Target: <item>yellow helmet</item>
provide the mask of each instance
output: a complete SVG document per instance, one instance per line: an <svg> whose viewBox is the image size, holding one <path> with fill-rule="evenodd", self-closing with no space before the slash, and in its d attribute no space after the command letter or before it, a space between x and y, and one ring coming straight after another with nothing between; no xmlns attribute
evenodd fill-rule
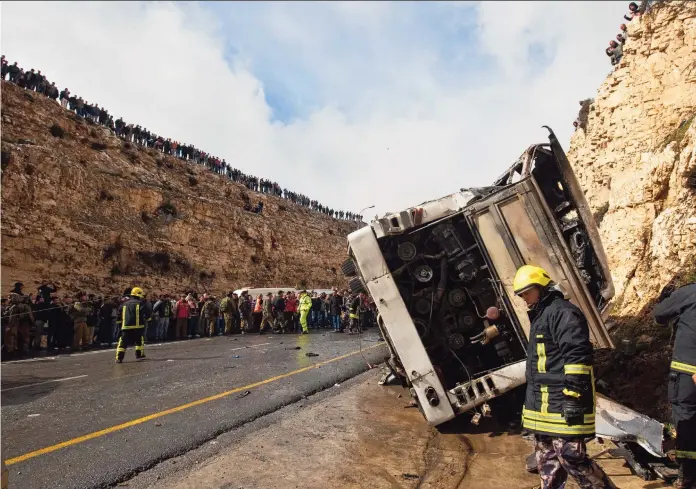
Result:
<svg viewBox="0 0 696 489"><path fill-rule="evenodd" d="M133 287L131 291L130 296L140 298L144 298L144 292L141 288L137 287Z"/></svg>
<svg viewBox="0 0 696 489"><path fill-rule="evenodd" d="M518 269L514 278L513 285L514 293L518 295L532 286L536 285L542 287L546 287L551 282L551 278L546 271L539 267L531 265L524 265Z"/></svg>

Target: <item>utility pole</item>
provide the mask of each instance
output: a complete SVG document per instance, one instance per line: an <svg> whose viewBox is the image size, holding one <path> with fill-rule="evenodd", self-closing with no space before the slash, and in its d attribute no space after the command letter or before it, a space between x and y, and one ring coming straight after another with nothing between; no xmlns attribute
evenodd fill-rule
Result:
<svg viewBox="0 0 696 489"><path fill-rule="evenodd" d="M367 210L371 209L375 207L375 205L371 205L371 206L366 207L359 212L358 215L358 216L362 216L363 212ZM358 217L357 225L357 229L360 229L361 217Z"/></svg>

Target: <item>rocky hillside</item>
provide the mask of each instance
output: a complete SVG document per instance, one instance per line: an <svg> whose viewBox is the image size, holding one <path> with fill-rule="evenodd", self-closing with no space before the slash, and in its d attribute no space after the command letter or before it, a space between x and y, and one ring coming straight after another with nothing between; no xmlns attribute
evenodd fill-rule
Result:
<svg viewBox="0 0 696 489"><path fill-rule="evenodd" d="M568 156L583 186L600 225L601 234L608 256L616 289L614 312L620 318L639 316L658 294L662 286L677 276L692 278L696 269L696 124L692 124L696 110L696 2L666 2L656 6L645 16L630 23L622 61L603 83L590 107L586 128L577 130L572 139Z"/></svg>
<svg viewBox="0 0 696 489"><path fill-rule="evenodd" d="M193 164L118 140L108 130L81 120L52 101L2 81L2 283L4 295L16 280L22 280L30 292L41 279L56 281L64 291L86 290L101 293L121 291L128 285L140 284L150 291L181 291L188 287L217 291L245 286L291 286L303 284L317 289L343 282L339 267L346 254L346 236L357 224L333 219L308 211L285 200L259 194ZM264 216L242 210L245 198L264 201Z"/></svg>

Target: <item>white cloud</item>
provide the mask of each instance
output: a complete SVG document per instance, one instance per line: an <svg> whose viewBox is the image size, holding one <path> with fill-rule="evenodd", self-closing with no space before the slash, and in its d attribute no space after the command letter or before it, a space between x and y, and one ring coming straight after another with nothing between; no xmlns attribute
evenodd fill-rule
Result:
<svg viewBox="0 0 696 489"><path fill-rule="evenodd" d="M2 52L26 68L40 68L51 80L133 122L216 154L246 172L277 180L281 184L331 206L355 211L374 203L379 213L396 210L470 186L485 185L504 170L530 143L545 140L544 123L554 128L563 142L568 141L579 100L592 95L610 69L603 47L617 33L625 2L517 2L469 4L321 3L215 4L214 8L193 4L111 2L37 3L4 2L2 8ZM274 120L259 77L285 87L287 95L304 109L303 115L285 124ZM543 62L531 55L531 49L545 53ZM230 63L229 48L237 51Z"/></svg>

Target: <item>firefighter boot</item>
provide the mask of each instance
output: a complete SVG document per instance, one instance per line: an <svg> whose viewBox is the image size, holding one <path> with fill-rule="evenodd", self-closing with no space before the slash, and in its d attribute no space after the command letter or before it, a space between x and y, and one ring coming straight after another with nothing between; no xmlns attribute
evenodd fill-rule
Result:
<svg viewBox="0 0 696 489"><path fill-rule="evenodd" d="M696 489L696 460L682 460L680 464L679 475L673 486L677 489Z"/></svg>

